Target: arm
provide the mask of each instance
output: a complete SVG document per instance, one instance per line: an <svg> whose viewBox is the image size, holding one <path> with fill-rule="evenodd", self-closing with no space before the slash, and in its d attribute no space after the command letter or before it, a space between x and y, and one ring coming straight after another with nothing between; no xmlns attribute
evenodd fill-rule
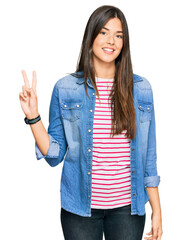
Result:
<svg viewBox="0 0 182 240"><path fill-rule="evenodd" d="M144 184L148 193L149 197L149 201L152 209L152 226L151 231L146 234L149 235L153 235L151 236L146 237L143 239L153 239L160 240L163 232L162 229L162 222L161 209L158 188L160 181L160 176L158 176L157 171L157 164L156 143L156 132L155 121L155 117L154 102L153 105L151 115L151 119L149 129L148 142L147 155L145 171L144 178ZM153 99L153 93L152 95L152 101Z"/></svg>
<svg viewBox="0 0 182 240"><path fill-rule="evenodd" d="M147 193L148 191L150 206L151 204L152 212L154 212L160 214L161 214L161 210L160 201L158 187L146 187Z"/></svg>
<svg viewBox="0 0 182 240"><path fill-rule="evenodd" d="M152 105L151 115L150 126L149 125L148 141L147 154L145 170L144 177L144 183L145 187L158 187L160 182L160 176L158 176L157 171L157 162L156 143L156 131L155 120L155 116L154 101ZM153 100L153 92L152 94L152 102Z"/></svg>
<svg viewBox="0 0 182 240"><path fill-rule="evenodd" d="M43 155L47 155L47 154L49 147L50 143L49 142L49 137L47 132L42 122L42 120L38 121L37 123L33 124L30 125L32 133L38 146L40 150L43 154ZM36 114L37 117L40 114ZM32 118L34 117L30 117L30 119Z"/></svg>
<svg viewBox="0 0 182 240"><path fill-rule="evenodd" d="M30 125L33 135L35 139L35 145L36 155L38 160L44 157L47 162L48 162L50 166L55 166L62 161L64 156L67 149L67 142L66 140L62 122L60 115L59 100L57 85L55 85L53 91L50 105L49 114L49 122L48 133L46 130L41 120L34 124ZM35 71L33 71L32 87L31 88L25 71L23 69L22 72L25 84L21 87L23 91L19 93L19 97L21 106L23 111L28 119L34 118L38 116L38 102L37 98L36 89L37 80Z"/></svg>
<svg viewBox="0 0 182 240"><path fill-rule="evenodd" d="M41 152L41 150L38 146L38 142L35 142L35 148L37 160L44 158L48 163L52 167L57 165L62 161L63 161L67 148L67 143L65 135L61 117L60 116L59 96L58 92L57 83L54 87L52 94L49 111L49 122L48 133L47 137L45 134L45 138L49 137L49 147L48 151L46 155L43 154L46 152Z"/></svg>

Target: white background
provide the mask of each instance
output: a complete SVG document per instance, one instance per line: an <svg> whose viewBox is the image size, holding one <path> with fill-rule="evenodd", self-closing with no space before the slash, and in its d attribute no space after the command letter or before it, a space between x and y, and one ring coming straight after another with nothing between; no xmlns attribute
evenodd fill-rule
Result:
<svg viewBox="0 0 182 240"><path fill-rule="evenodd" d="M162 210L164 233L162 239L166 240L177 239L181 232L181 172L182 167L181 160L181 136L182 132L181 121L181 64L182 46L181 25L182 19L180 1L152 0L154 1L139 0L135 1L125 0L100 1L96 0L89 1L33 0L8 0L0 2L0 64L1 68L0 73L1 88L0 101L1 121L0 125L1 141L0 180L0 239L7 240L13 239L26 240L52 239L57 240L63 239L63 235L60 220L60 180L63 163L52 169L43 159L37 162L34 149L34 139L29 126L24 123L24 114L19 103L19 93L22 89L23 81L21 70L25 69L31 83L32 77L32 71L36 69L38 82L37 89L39 109L44 125L47 130L50 99L55 82L68 73L75 71L83 35L88 18L97 7L107 4L119 7L124 13L128 23L130 36L130 44L134 73L146 77L152 85L154 97L156 120L158 164L158 173L161 177L159 188ZM146 220L144 235L151 230L151 209L149 201L146 205Z"/></svg>

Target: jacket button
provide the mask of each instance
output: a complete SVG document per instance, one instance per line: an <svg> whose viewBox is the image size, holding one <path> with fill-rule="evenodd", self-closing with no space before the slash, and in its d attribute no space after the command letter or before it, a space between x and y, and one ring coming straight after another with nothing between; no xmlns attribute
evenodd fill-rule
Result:
<svg viewBox="0 0 182 240"><path fill-rule="evenodd" d="M91 129L89 129L88 132L91 132Z"/></svg>
<svg viewBox="0 0 182 240"><path fill-rule="evenodd" d="M90 195L87 196L90 198Z"/></svg>
<svg viewBox="0 0 182 240"><path fill-rule="evenodd" d="M149 106L147 109L148 110L150 110Z"/></svg>
<svg viewBox="0 0 182 240"><path fill-rule="evenodd" d="M133 151L136 149L132 148L132 152Z"/></svg>
<svg viewBox="0 0 182 240"><path fill-rule="evenodd" d="M92 94L95 95L95 93Z"/></svg>
<svg viewBox="0 0 182 240"><path fill-rule="evenodd" d="M88 149L89 153L91 150L92 149Z"/></svg>
<svg viewBox="0 0 182 240"><path fill-rule="evenodd" d="M79 105L76 106L79 107Z"/></svg>
<svg viewBox="0 0 182 240"><path fill-rule="evenodd" d="M67 105L64 105L64 107L67 107Z"/></svg>
<svg viewBox="0 0 182 240"><path fill-rule="evenodd" d="M92 109L89 111L92 112Z"/></svg>
<svg viewBox="0 0 182 240"><path fill-rule="evenodd" d="M90 175L90 171L89 170L88 175Z"/></svg>
<svg viewBox="0 0 182 240"><path fill-rule="evenodd" d="M133 194L134 197L136 194Z"/></svg>
<svg viewBox="0 0 182 240"><path fill-rule="evenodd" d="M133 175L135 172L136 171L132 171Z"/></svg>

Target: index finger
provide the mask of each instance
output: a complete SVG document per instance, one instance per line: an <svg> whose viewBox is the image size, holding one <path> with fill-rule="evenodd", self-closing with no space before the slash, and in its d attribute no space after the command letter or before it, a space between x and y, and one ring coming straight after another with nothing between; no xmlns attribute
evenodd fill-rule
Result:
<svg viewBox="0 0 182 240"><path fill-rule="evenodd" d="M32 84L32 88L36 91L37 80L36 75L36 71L33 71L32 76L33 74Z"/></svg>
<svg viewBox="0 0 182 240"><path fill-rule="evenodd" d="M22 74L24 79L25 85L27 88L30 88L30 85L25 71L23 70L22 69Z"/></svg>

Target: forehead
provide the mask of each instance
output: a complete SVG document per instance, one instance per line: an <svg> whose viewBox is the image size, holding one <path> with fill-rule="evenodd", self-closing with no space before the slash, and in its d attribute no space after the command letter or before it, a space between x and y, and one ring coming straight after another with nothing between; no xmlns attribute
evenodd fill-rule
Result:
<svg viewBox="0 0 182 240"><path fill-rule="evenodd" d="M122 30L122 24L119 18L113 18L109 20L104 26L105 27L112 31L117 31Z"/></svg>

